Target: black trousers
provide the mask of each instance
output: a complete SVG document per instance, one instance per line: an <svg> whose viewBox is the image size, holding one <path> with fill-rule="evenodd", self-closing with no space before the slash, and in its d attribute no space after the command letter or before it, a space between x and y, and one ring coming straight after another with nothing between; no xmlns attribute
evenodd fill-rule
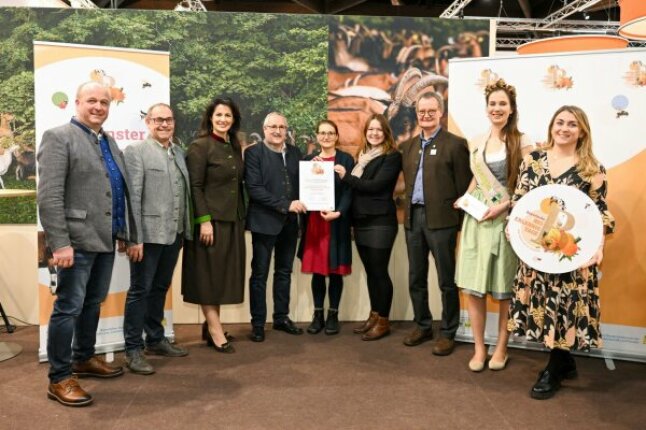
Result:
<svg viewBox="0 0 646 430"><path fill-rule="evenodd" d="M253 327L263 327L267 317L266 292L266 286L272 254L274 251L273 299L274 303L273 322L282 321L288 317L289 309L292 269L295 256L298 233L298 223L294 221L288 221L278 235L269 235L252 232L252 251L251 274L249 285L250 289L250 303L251 323Z"/></svg>
<svg viewBox="0 0 646 430"><path fill-rule="evenodd" d="M406 238L409 263L409 290L414 312L414 320L421 330L431 329L433 318L429 307L428 288L429 250L434 257L442 299L442 316L440 330L442 336L450 339L454 338L459 325L459 315L460 311L458 289L455 283L455 255L458 227L453 227L438 229L430 229L426 227L426 215L424 206L414 206L411 210L411 228L406 230Z"/></svg>
<svg viewBox="0 0 646 430"><path fill-rule="evenodd" d="M376 248L360 245L356 245L361 260L364 266L366 272L368 289L371 306L371 311L377 312L381 317L388 318L390 313L393 294L393 284L388 272L388 267L390 259L392 248Z"/></svg>

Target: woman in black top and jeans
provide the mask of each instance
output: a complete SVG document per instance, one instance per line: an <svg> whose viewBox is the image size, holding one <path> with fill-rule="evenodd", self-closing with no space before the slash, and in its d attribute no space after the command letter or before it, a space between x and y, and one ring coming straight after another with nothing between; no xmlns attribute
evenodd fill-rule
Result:
<svg viewBox="0 0 646 430"><path fill-rule="evenodd" d="M377 340L389 334L390 328L388 319L392 302L393 284L388 272L388 266L393 246L398 229L393 193L402 165L400 153L396 150L392 132L385 117L379 114L375 114L369 117L364 127L364 138L357 157L357 162L351 173L342 166L336 164L335 169L344 183L349 184L353 191L352 213L355 241L359 255L366 271L371 310L369 318L353 332L362 334L362 340Z"/></svg>

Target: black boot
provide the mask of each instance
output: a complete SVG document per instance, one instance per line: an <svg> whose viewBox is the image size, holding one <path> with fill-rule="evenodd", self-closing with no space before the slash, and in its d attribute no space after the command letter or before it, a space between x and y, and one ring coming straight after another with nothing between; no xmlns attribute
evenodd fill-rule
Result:
<svg viewBox="0 0 646 430"><path fill-rule="evenodd" d="M532 398L541 400L551 398L560 389L563 372L567 362L567 357L570 356L568 351L556 348L555 348L550 351L550 359L545 369L539 373L538 379L530 391L530 395Z"/></svg>
<svg viewBox="0 0 646 430"><path fill-rule="evenodd" d="M325 326L326 322L325 323L324 313L323 309L315 309L314 312L312 321L308 328L307 327L307 332L311 334L316 334L323 330Z"/></svg>
<svg viewBox="0 0 646 430"><path fill-rule="evenodd" d="M328 309L327 319L325 325L325 334L328 335L338 334L340 329L339 325L338 316L338 310Z"/></svg>
<svg viewBox="0 0 646 430"><path fill-rule="evenodd" d="M577 378L578 374L575 361L571 354L568 352L567 356L564 359L562 364L560 368L560 379L570 379Z"/></svg>
<svg viewBox="0 0 646 430"><path fill-rule="evenodd" d="M537 381L531 389L530 396L535 399L543 400L553 397L560 387L560 378L548 367L540 373Z"/></svg>

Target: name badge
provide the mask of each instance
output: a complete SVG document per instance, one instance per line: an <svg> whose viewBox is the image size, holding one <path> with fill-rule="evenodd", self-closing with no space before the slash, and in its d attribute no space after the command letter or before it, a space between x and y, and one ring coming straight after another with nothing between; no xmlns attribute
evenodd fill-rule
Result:
<svg viewBox="0 0 646 430"><path fill-rule="evenodd" d="M437 154L437 149L433 148L429 151L429 155L433 155L433 156Z"/></svg>

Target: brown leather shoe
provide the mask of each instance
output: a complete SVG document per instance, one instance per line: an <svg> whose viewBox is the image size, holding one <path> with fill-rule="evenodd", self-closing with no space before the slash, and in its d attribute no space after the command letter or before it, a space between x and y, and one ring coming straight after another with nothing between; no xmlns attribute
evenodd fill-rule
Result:
<svg viewBox="0 0 646 430"><path fill-rule="evenodd" d="M404 339L403 343L407 346L416 346L421 344L433 338L433 332L431 328L424 330L417 327L411 332L411 334Z"/></svg>
<svg viewBox="0 0 646 430"><path fill-rule="evenodd" d="M353 332L357 334L361 334L365 333L369 330L376 324L378 317L379 316L377 312L371 311L368 319L360 326L353 329Z"/></svg>
<svg viewBox="0 0 646 430"><path fill-rule="evenodd" d="M122 366L112 366L105 362L103 358L95 356L84 362L73 362L72 369L73 374L79 377L87 377L110 378L122 375L124 372Z"/></svg>
<svg viewBox="0 0 646 430"><path fill-rule="evenodd" d="M59 381L60 382L48 385L48 391L47 395L49 399L55 400L64 405L75 407L85 406L91 404L93 400L92 396L81 388L76 379L72 377Z"/></svg>
<svg viewBox="0 0 646 430"><path fill-rule="evenodd" d="M432 349L432 354L440 356L446 356L452 353L454 349L455 343L454 339L449 339L444 337L440 337L436 342Z"/></svg>
<svg viewBox="0 0 646 430"><path fill-rule="evenodd" d="M390 329L389 322L388 318L378 316L376 323L366 332L362 336L362 340L367 341L377 340L381 338L390 334Z"/></svg>

